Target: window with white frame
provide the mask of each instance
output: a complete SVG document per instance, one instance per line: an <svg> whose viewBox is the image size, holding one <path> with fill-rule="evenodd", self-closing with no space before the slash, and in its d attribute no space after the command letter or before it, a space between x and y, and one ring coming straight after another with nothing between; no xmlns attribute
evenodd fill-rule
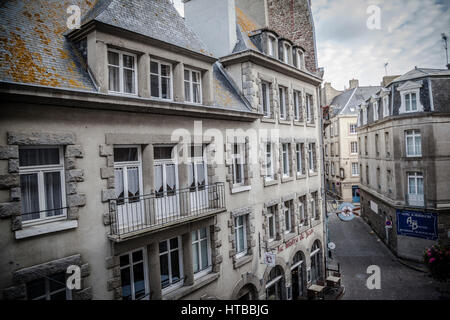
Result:
<svg viewBox="0 0 450 320"><path fill-rule="evenodd" d="M114 158L115 187L115 191L118 204L137 202L141 196L142 184L142 170L140 150L140 146L115 146L113 160Z"/></svg>
<svg viewBox="0 0 450 320"><path fill-rule="evenodd" d="M245 143L236 143L232 145L232 157L233 163L232 167L233 171L233 186L240 186L244 185L245 179L244 175L245 155Z"/></svg>
<svg viewBox="0 0 450 320"><path fill-rule="evenodd" d="M289 64L289 58L290 50L291 46L287 43L285 43L284 46L284 56L283 61L288 64Z"/></svg>
<svg viewBox="0 0 450 320"><path fill-rule="evenodd" d="M308 154L309 168L310 172L316 172L317 169L316 164L316 144L314 143L309 143L308 146Z"/></svg>
<svg viewBox="0 0 450 320"><path fill-rule="evenodd" d="M311 213L315 220L320 220L320 211L318 207L318 192L316 191L311 194L312 197L311 202Z"/></svg>
<svg viewBox="0 0 450 320"><path fill-rule="evenodd" d="M137 72L136 55L112 49L108 49L108 79L109 91L119 93L133 94L137 94Z"/></svg>
<svg viewBox="0 0 450 320"><path fill-rule="evenodd" d="M280 119L282 120L286 120L287 118L287 106L286 102L287 98L287 93L286 95L287 88L282 86L279 86L279 97L280 115Z"/></svg>
<svg viewBox="0 0 450 320"><path fill-rule="evenodd" d="M293 220L294 207L293 200L289 200L291 201L286 201L284 204L285 208L284 209L285 231L285 233L289 233L294 232Z"/></svg>
<svg viewBox="0 0 450 320"><path fill-rule="evenodd" d="M408 201L409 205L416 206L423 206L424 204L424 197L423 178L423 174L420 172L409 172L408 175Z"/></svg>
<svg viewBox="0 0 450 320"><path fill-rule="evenodd" d="M123 300L134 300L149 299L148 277L147 275L148 269L146 257L146 251L143 249L139 249L122 255L119 257L120 263L121 280L122 290L122 296Z"/></svg>
<svg viewBox="0 0 450 320"><path fill-rule="evenodd" d="M278 58L280 61L284 61L284 46L283 41L278 41Z"/></svg>
<svg viewBox="0 0 450 320"><path fill-rule="evenodd" d="M184 68L184 79L185 97L185 101L199 104L202 103L202 97L201 76L201 72Z"/></svg>
<svg viewBox="0 0 450 320"><path fill-rule="evenodd" d="M277 237L276 226L277 218L276 220L277 205L274 205L267 208L267 213L268 231L268 235L269 241L274 241L276 238Z"/></svg>
<svg viewBox="0 0 450 320"><path fill-rule="evenodd" d="M414 112L418 111L417 98L417 93L415 92L409 92L411 93L406 93L402 95L402 97L404 100L405 112Z"/></svg>
<svg viewBox="0 0 450 320"><path fill-rule="evenodd" d="M31 222L37 222L52 221L56 219L60 219L66 216L65 181L63 151L63 147L19 147L19 169L21 193L22 213L22 220L24 223Z"/></svg>
<svg viewBox="0 0 450 320"><path fill-rule="evenodd" d="M270 35L268 35L268 55L272 57L275 57L276 47L276 38Z"/></svg>
<svg viewBox="0 0 450 320"><path fill-rule="evenodd" d="M192 241L192 250L193 266L194 274L198 277L207 273L211 271L212 264L211 263L211 255L210 238L210 234L207 227L205 227L191 232Z"/></svg>
<svg viewBox="0 0 450 320"><path fill-rule="evenodd" d="M374 101L376 102L373 102L373 109L374 117L373 115L374 121L376 121L378 120L379 111L378 108L378 102Z"/></svg>
<svg viewBox="0 0 450 320"><path fill-rule="evenodd" d="M363 125L366 125L368 120L367 119L367 106L365 106L362 108L363 114Z"/></svg>
<svg viewBox="0 0 450 320"><path fill-rule="evenodd" d="M296 121L300 121L301 119L301 109L300 105L301 97L301 92L294 90L293 93L294 111L294 120Z"/></svg>
<svg viewBox="0 0 450 320"><path fill-rule="evenodd" d="M154 60L151 60L150 65L150 89L151 97L169 100L173 99L172 98L172 69L170 64Z"/></svg>
<svg viewBox="0 0 450 320"><path fill-rule="evenodd" d="M406 153L407 157L421 157L422 155L421 134L419 130L409 130L405 132L406 148Z"/></svg>
<svg viewBox="0 0 450 320"><path fill-rule="evenodd" d="M241 215L234 218L235 243L236 245L236 257L238 258L244 256L247 252L247 219L248 215Z"/></svg>
<svg viewBox="0 0 450 320"><path fill-rule="evenodd" d="M303 158L304 150L303 152L304 144L302 143L296 143L296 168L297 174L303 174L304 170L303 166L304 166L303 162Z"/></svg>
<svg viewBox="0 0 450 320"><path fill-rule="evenodd" d="M389 96L384 96L383 99L383 117L388 117L389 115Z"/></svg>
<svg viewBox="0 0 450 320"><path fill-rule="evenodd" d="M72 292L67 288L66 283L66 276L65 272L62 272L27 282L26 285L27 300L72 300Z"/></svg>
<svg viewBox="0 0 450 320"><path fill-rule="evenodd" d="M331 175L334 176L335 174L335 166L334 162L331 162Z"/></svg>
<svg viewBox="0 0 450 320"><path fill-rule="evenodd" d="M297 50L293 50L293 58L294 66L299 69L303 69L304 63L304 56L303 51L299 50L301 49L295 49Z"/></svg>
<svg viewBox="0 0 450 320"><path fill-rule="evenodd" d="M262 81L261 84L262 106L262 110L265 118L270 118L271 116L271 110L270 91L271 86L269 82Z"/></svg>
<svg viewBox="0 0 450 320"><path fill-rule="evenodd" d="M357 132L356 133L357 124L350 124L350 134L356 134Z"/></svg>
<svg viewBox="0 0 450 320"><path fill-rule="evenodd" d="M268 142L264 145L266 145L266 180L269 181L274 180L274 169L273 152L273 148L272 143Z"/></svg>
<svg viewBox="0 0 450 320"><path fill-rule="evenodd" d="M178 236L173 238L162 241L159 244L159 257L160 261L161 283L161 288L164 289L172 287L177 287L182 284L183 275L182 254L182 245L181 238L182 237Z"/></svg>
<svg viewBox="0 0 450 320"><path fill-rule="evenodd" d="M358 154L358 143L356 142L351 142L351 153L354 154Z"/></svg>
<svg viewBox="0 0 450 320"><path fill-rule="evenodd" d="M288 143L283 143L282 146L282 152L283 176L285 177L289 177L291 171L289 157L289 150L290 144Z"/></svg>
<svg viewBox="0 0 450 320"><path fill-rule="evenodd" d="M352 176L359 176L359 171L358 164L357 162L353 162L351 165L352 172Z"/></svg>
<svg viewBox="0 0 450 320"><path fill-rule="evenodd" d="M314 113L313 100L313 96L309 94L306 94L306 119L308 123L314 123Z"/></svg>

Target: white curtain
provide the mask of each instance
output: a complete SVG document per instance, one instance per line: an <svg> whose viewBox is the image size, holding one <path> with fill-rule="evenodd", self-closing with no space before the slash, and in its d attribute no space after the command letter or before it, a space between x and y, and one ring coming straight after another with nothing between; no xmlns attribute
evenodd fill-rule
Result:
<svg viewBox="0 0 450 320"><path fill-rule="evenodd" d="M154 166L155 178L155 190L156 192L160 192L163 191L162 188L163 184L162 175L162 166L160 165L156 165Z"/></svg>
<svg viewBox="0 0 450 320"><path fill-rule="evenodd" d="M20 175L21 195L22 208L24 216L22 218L23 221L39 218L39 213L32 214L26 214L28 213L35 212L39 211L39 202L38 189L37 174L23 174L25 175Z"/></svg>
<svg viewBox="0 0 450 320"><path fill-rule="evenodd" d="M46 209L51 211L46 211L46 216L49 217L63 214L61 209L62 207L61 181L60 172L45 172L44 175L44 180L46 200ZM58 210L51 210L53 209L60 209Z"/></svg>
<svg viewBox="0 0 450 320"><path fill-rule="evenodd" d="M128 178L128 190L129 196L138 196L139 194L139 172L137 167L130 167L132 168L127 168Z"/></svg>
<svg viewBox="0 0 450 320"><path fill-rule="evenodd" d="M124 189L123 178L123 169L121 168L116 168L115 171L115 188L116 198L124 197L123 196Z"/></svg>
<svg viewBox="0 0 450 320"><path fill-rule="evenodd" d="M166 177L167 191L174 191L175 189L176 184L175 173L175 165L171 164L166 166Z"/></svg>

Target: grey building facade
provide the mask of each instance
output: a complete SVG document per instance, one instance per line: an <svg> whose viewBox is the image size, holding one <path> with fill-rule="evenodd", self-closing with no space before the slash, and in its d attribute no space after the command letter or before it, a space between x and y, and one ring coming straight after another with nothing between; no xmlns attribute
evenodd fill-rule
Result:
<svg viewBox="0 0 450 320"><path fill-rule="evenodd" d="M438 242L448 243L449 239L450 190L449 161L450 149L448 143L450 132L449 113L450 71L446 70L416 68L395 79L389 84L360 105L358 120L358 139L360 143L359 160L361 179L361 205L362 215L377 233L399 257L421 261L425 249ZM392 227L386 227L386 223L392 222Z"/></svg>

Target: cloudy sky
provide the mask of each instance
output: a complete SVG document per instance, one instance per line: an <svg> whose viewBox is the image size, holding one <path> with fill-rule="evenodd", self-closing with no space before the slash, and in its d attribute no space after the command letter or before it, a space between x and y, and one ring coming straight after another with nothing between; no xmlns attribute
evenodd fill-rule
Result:
<svg viewBox="0 0 450 320"><path fill-rule="evenodd" d="M359 80L361 85L379 85L382 78L385 74L384 63L389 62L387 69L389 75L405 73L415 67L445 68L445 52L442 45L441 36L442 31L450 37L450 0L312 0L312 7L315 24L319 66L325 68L324 80L331 83L337 90L343 90L344 86L348 86L348 80L354 78ZM379 9L379 26L373 10L374 5ZM175 0L175 5L182 13L181 0ZM371 23L371 30L367 26L368 19Z"/></svg>

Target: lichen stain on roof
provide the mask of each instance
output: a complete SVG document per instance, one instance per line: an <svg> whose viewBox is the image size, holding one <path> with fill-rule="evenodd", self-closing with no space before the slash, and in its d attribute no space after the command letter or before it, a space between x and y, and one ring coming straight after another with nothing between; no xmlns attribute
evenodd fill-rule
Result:
<svg viewBox="0 0 450 320"><path fill-rule="evenodd" d="M242 31L246 32L248 34L247 35L251 32L256 30L259 29L259 25L246 15L244 13L240 8L236 6L236 19L239 26L241 27Z"/></svg>
<svg viewBox="0 0 450 320"><path fill-rule="evenodd" d="M214 79L215 98L217 105L221 106L222 107L231 107L237 104L237 103L232 95L229 91L229 90L225 89L220 82L216 79Z"/></svg>
<svg viewBox="0 0 450 320"><path fill-rule="evenodd" d="M15 0L4 3L0 8L0 19L3 23L0 29L0 79L2 80L56 87L93 90L94 88L85 70L82 69L80 62L72 47L62 34L67 30L66 21L69 15L66 11L69 6L74 4L80 7L82 15L92 8L97 1L90 0L36 0L32 1L26 0Z"/></svg>

